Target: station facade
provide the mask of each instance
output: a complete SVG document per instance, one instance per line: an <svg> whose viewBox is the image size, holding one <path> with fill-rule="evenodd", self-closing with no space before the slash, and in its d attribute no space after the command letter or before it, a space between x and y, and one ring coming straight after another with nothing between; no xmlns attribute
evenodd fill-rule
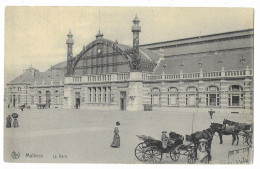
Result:
<svg viewBox="0 0 260 169"><path fill-rule="evenodd" d="M52 67L44 72L40 72L36 69L31 67L25 71L18 77L7 84L5 90L5 101L9 106L16 107L23 104L31 105L33 107L37 104L44 104L49 103L50 107L77 108L95 110L116 110L143 111L145 106L152 107L152 111L165 111L182 112L205 111L212 109L217 112L224 113L253 113L253 30L243 30L210 35L149 44L139 45L139 36L141 29L137 15L133 21L132 31L133 33L133 46L129 46L121 44L117 41L113 41L103 38L104 36L99 32L91 43L83 47L82 51L78 55L73 55L73 48L74 42L72 33L70 31L66 40L67 48L67 60Z"/></svg>

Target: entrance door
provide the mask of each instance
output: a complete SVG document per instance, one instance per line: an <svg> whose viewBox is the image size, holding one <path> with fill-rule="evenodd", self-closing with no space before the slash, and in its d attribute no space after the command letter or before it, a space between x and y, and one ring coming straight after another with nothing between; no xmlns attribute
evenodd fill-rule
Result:
<svg viewBox="0 0 260 169"><path fill-rule="evenodd" d="M77 110L80 106L80 92L76 92L75 95L75 106Z"/></svg>
<svg viewBox="0 0 260 169"><path fill-rule="evenodd" d="M48 107L49 108L50 108L51 100L51 92L50 91L46 91L46 103Z"/></svg>
<svg viewBox="0 0 260 169"><path fill-rule="evenodd" d="M13 95L13 107L15 107L15 99L16 101L15 95Z"/></svg>
<svg viewBox="0 0 260 169"><path fill-rule="evenodd" d="M121 91L120 94L120 109L122 110L126 110L126 92L125 91Z"/></svg>

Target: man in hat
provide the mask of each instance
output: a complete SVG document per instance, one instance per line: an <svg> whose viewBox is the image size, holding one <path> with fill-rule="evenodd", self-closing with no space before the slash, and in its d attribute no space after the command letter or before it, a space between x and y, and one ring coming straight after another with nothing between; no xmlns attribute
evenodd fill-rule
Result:
<svg viewBox="0 0 260 169"><path fill-rule="evenodd" d="M199 142L200 142L197 152L198 161L200 161L202 163L208 163L209 159L208 158L208 148L209 150L208 145L207 143L209 142L205 139L200 139Z"/></svg>
<svg viewBox="0 0 260 169"><path fill-rule="evenodd" d="M166 148L167 146L168 139L169 139L167 135L166 136L167 131L163 131L162 134L161 139L163 148Z"/></svg>

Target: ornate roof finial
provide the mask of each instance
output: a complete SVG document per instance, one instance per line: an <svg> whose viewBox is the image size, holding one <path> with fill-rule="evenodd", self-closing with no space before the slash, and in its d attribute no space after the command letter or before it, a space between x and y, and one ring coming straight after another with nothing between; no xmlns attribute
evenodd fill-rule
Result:
<svg viewBox="0 0 260 169"><path fill-rule="evenodd" d="M118 40L116 38L115 44L118 44Z"/></svg>

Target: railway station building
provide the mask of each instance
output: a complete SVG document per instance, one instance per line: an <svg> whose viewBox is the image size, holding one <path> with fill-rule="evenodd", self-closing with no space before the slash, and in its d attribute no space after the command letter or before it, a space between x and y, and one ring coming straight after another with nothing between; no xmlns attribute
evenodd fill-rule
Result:
<svg viewBox="0 0 260 169"><path fill-rule="evenodd" d="M124 45L117 41L112 41L105 38L103 34L99 32L90 44L84 45L81 52L75 55L73 53L73 48L74 42L72 32L68 33L66 42L67 48L67 56L64 56L64 61L53 66L44 72L41 72L35 68L31 67L27 69L19 76L6 84L5 91L5 103L12 107L17 107L26 104L36 108L36 104L47 104L52 108L68 108L72 109L76 108L90 110L116 110L141 111L145 108L152 108L152 111L193 112L194 110L203 112L212 109L218 113L253 113L253 43L254 33L253 29L235 31L161 42L157 42L149 44L139 44L139 38L141 38L141 28L140 21L136 15L133 21L132 29L133 37L133 46Z"/></svg>

